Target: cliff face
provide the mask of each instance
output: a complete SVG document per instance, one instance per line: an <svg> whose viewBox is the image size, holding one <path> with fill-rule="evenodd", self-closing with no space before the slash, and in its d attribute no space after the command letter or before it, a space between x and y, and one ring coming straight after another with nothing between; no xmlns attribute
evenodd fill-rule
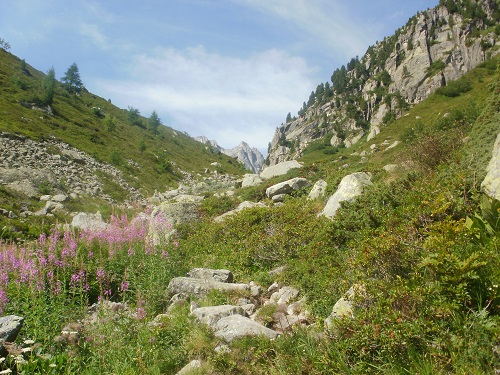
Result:
<svg viewBox="0 0 500 375"><path fill-rule="evenodd" d="M278 127L270 145L268 161L270 165L300 157L303 150L313 141L323 138L334 147L350 147L367 135L368 140L377 135L384 124L402 115L411 105L421 102L437 89L460 77L498 52L499 35L495 33L495 25L499 24L499 5L493 0L480 0L476 1L450 0L435 8L418 14L392 36L372 46L360 60L354 59L345 67L333 73L331 89L329 83L320 85L310 99L310 103L299 112L299 117Z"/></svg>

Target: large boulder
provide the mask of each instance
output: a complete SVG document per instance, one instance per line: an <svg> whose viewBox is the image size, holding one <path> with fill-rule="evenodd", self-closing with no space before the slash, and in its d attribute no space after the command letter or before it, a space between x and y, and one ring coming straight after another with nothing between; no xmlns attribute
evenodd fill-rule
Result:
<svg viewBox="0 0 500 375"><path fill-rule="evenodd" d="M100 212L98 211L97 213L93 214L81 212L74 216L71 223L71 227L78 228L84 230L90 230L97 231L106 229L109 225L104 221Z"/></svg>
<svg viewBox="0 0 500 375"><path fill-rule="evenodd" d="M218 306L213 306L201 307L197 308L192 311L191 315L195 317L198 322L208 325L210 328L214 329L217 322L221 319L225 317L237 314L244 316L245 312L241 306L222 305Z"/></svg>
<svg viewBox="0 0 500 375"><path fill-rule="evenodd" d="M198 204L197 202L189 201L186 199L179 202L165 202L161 204L152 212L152 217L154 218L159 215L161 215L164 217L173 225L186 222L195 220L199 217Z"/></svg>
<svg viewBox="0 0 500 375"><path fill-rule="evenodd" d="M308 181L304 178L295 178L279 183L270 187L266 189L266 197L271 198L277 195L285 194L289 194L304 187L308 185Z"/></svg>
<svg viewBox="0 0 500 375"><path fill-rule="evenodd" d="M6 354L6 351L3 344L7 342L13 342L16 338L22 327L23 322L24 318L18 316L12 315L0 317L0 355L2 356Z"/></svg>
<svg viewBox="0 0 500 375"><path fill-rule="evenodd" d="M308 197L309 200L313 200L318 199L324 196L326 191L327 186L327 182L323 180L318 180L314 185L309 194Z"/></svg>
<svg viewBox="0 0 500 375"><path fill-rule="evenodd" d="M215 269L199 268L194 268L188 272L187 276L193 278L208 280L227 283L233 283L233 275L231 271L223 269L213 270Z"/></svg>
<svg viewBox="0 0 500 375"><path fill-rule="evenodd" d="M297 161L294 160L282 162L272 166L270 166L265 169L260 173L260 177L264 179L269 179L273 177L284 175L293 169L300 168L303 166Z"/></svg>
<svg viewBox="0 0 500 375"><path fill-rule="evenodd" d="M342 179L337 190L329 199L321 214L329 218L333 218L340 207L341 202L346 201L351 201L358 196L362 194L364 187L371 184L371 174L364 172L358 172L347 176Z"/></svg>
<svg viewBox="0 0 500 375"><path fill-rule="evenodd" d="M492 158L487 168L487 174L481 185L482 190L489 196L498 200L500 200L500 132L497 137L494 145Z"/></svg>
<svg viewBox="0 0 500 375"><path fill-rule="evenodd" d="M218 320L214 327L214 332L216 337L221 338L229 342L247 336L264 336L270 339L276 338L279 334L275 331L268 328L244 316L236 314L237 315L231 315Z"/></svg>
<svg viewBox="0 0 500 375"><path fill-rule="evenodd" d="M242 188L254 186L256 186L263 182L263 179L257 174L245 174L242 180Z"/></svg>
<svg viewBox="0 0 500 375"><path fill-rule="evenodd" d="M168 286L168 289L171 294L184 293L191 294L200 297L207 295L212 290L217 290L223 292L248 292L252 289L249 285L236 283L226 283L212 280L183 277L172 278Z"/></svg>

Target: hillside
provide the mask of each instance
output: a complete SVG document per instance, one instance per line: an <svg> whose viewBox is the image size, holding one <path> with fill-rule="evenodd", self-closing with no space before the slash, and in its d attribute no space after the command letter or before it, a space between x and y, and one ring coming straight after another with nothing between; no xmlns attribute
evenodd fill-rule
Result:
<svg viewBox="0 0 500 375"><path fill-rule="evenodd" d="M332 73L331 82L320 83L299 111L299 117L288 116L286 122L277 128L270 145L267 164L272 165L282 161L299 158L313 141L321 139L328 145L331 153L343 147L348 148L360 141L368 141L375 137L384 126L407 113L408 109L426 98L439 88L447 85L489 58L498 54L500 7L497 1L484 0L476 1L443 1L435 8L420 13L411 18L405 26L397 30L395 34L368 48L366 54L360 58L356 57Z"/></svg>
<svg viewBox="0 0 500 375"><path fill-rule="evenodd" d="M207 145L186 142L186 149L207 159L196 161L210 169L209 175L192 164L181 164L196 178L195 189L183 184L162 190L135 205L114 207L86 227L59 224L48 216L24 218L3 217L0 248L0 356L0 371L31 374L57 373L176 374L495 374L500 372L500 188L500 55L492 56L462 72L458 80L446 79L446 86L427 93L386 122L372 139L363 138L347 147L331 146L332 134L308 140L297 159L274 165L224 185L214 167L239 175L236 161L216 153ZM54 118L18 104L25 90L10 89L11 106L30 122L12 121L4 143L27 142L26 134L52 151L51 139L38 133L37 125L61 135L73 125L85 135L96 133L104 141L108 131L85 127L86 123L102 124L89 114L79 127L69 120L70 108L91 108L73 100L94 100L123 121L121 129L156 142L185 138L166 127L160 135L126 123L126 111L116 109L109 103L84 92L80 97L58 95L54 105ZM90 141L84 155L75 140L66 137L52 161L73 160L78 164L113 173L112 165L88 159L98 148ZM28 196L2 185L0 206L16 213ZM64 203L67 209L94 212L109 201L94 200L91 193L78 207L71 200ZM323 108L316 102L297 121L306 121ZM13 170L23 171L22 161L1 159ZM133 176L134 169L117 164L116 171ZM489 17L497 3L480 1L491 5ZM445 2L447 7L465 2ZM110 180L120 184L119 174ZM35 164L36 155L25 160ZM144 171L139 180L150 177Z"/></svg>

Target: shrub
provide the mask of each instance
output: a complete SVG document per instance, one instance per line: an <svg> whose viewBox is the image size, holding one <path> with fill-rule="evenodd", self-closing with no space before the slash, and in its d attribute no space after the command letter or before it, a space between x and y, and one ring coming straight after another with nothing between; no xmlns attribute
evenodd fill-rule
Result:
<svg viewBox="0 0 500 375"><path fill-rule="evenodd" d="M469 92L472 88L471 82L467 79L463 77L455 81L450 81L446 86L438 88L436 91L437 94L442 95L449 97L456 97L463 93Z"/></svg>

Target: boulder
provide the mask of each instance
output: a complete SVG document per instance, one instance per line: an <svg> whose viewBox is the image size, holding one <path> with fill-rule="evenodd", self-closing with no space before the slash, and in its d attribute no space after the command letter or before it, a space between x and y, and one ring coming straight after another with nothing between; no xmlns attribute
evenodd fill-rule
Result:
<svg viewBox="0 0 500 375"><path fill-rule="evenodd" d="M326 191L327 185L326 181L322 180L318 180L314 185L309 194L308 197L309 200L313 200L318 199L324 196Z"/></svg>
<svg viewBox="0 0 500 375"><path fill-rule="evenodd" d="M263 179L257 174L245 174L242 180L242 188L254 186L256 186L262 183L263 181Z"/></svg>
<svg viewBox="0 0 500 375"><path fill-rule="evenodd" d="M284 175L293 169L300 168L303 166L297 161L294 160L282 162L272 166L265 168L260 174L261 179L269 179L273 177Z"/></svg>
<svg viewBox="0 0 500 375"><path fill-rule="evenodd" d="M308 185L307 179L303 178L295 178L279 183L270 187L266 189L266 197L271 198L276 195L285 194L289 194L304 187Z"/></svg>
<svg viewBox="0 0 500 375"><path fill-rule="evenodd" d="M360 284L355 284L346 292L344 296L339 299L334 306L330 315L325 319L324 323L326 328L329 329L333 328L333 323L335 319L339 319L347 317L353 319L354 317L354 304L356 299L362 299L366 298L366 290L364 286Z"/></svg>
<svg viewBox="0 0 500 375"><path fill-rule="evenodd" d="M84 230L103 230L107 228L110 224L105 223L99 210L96 214L92 214L81 212L74 216L71 223L71 226Z"/></svg>
<svg viewBox="0 0 500 375"><path fill-rule="evenodd" d="M492 154L492 158L489 163L486 170L487 174L485 178L481 184L481 187L485 194L500 201L500 132L496 139L493 150Z"/></svg>
<svg viewBox="0 0 500 375"><path fill-rule="evenodd" d="M190 362L179 371L176 375L188 375L199 374L202 368L202 363L200 360L196 359L197 360L193 360Z"/></svg>
<svg viewBox="0 0 500 375"><path fill-rule="evenodd" d="M296 299L299 294L298 290L294 288L286 286L285 286L280 289L272 294L270 300L271 303L282 304L287 304L291 301Z"/></svg>
<svg viewBox="0 0 500 375"><path fill-rule="evenodd" d="M371 184L371 174L364 172L358 172L344 177L340 183L337 190L329 199L321 214L319 214L329 218L333 218L340 207L341 202L346 201L351 201L358 196L362 194L364 187Z"/></svg>
<svg viewBox="0 0 500 375"><path fill-rule="evenodd" d="M182 293L186 293L201 297L207 295L212 290L216 290L224 292L231 292L235 291L242 292L250 292L250 286L246 284L231 283L227 283L209 280L200 279L185 277L178 277L171 280L168 286L168 289L171 294Z"/></svg>
<svg viewBox="0 0 500 375"><path fill-rule="evenodd" d="M199 322L208 325L212 329L214 329L217 322L221 319L225 317L237 314L244 316L246 315L244 310L241 306L221 305L219 306L210 306L197 308L192 311L191 314Z"/></svg>
<svg viewBox="0 0 500 375"><path fill-rule="evenodd" d="M229 342L247 336L264 336L270 339L275 339L279 334L275 331L268 328L248 318L241 315L230 315L219 320L214 326L214 332L216 337L221 338Z"/></svg>
<svg viewBox="0 0 500 375"><path fill-rule="evenodd" d="M60 203L64 202L68 200L68 196L64 194L57 194L51 198L51 201L55 202L59 202Z"/></svg>
<svg viewBox="0 0 500 375"><path fill-rule="evenodd" d="M18 316L12 315L0 317L0 356L6 355L6 351L3 344L7 342L13 342L16 338L21 329L23 324L24 318Z"/></svg>
<svg viewBox="0 0 500 375"><path fill-rule="evenodd" d="M189 271L187 275L188 277L200 279L209 280L227 283L233 283L233 275L231 271L222 269L218 270L209 269L203 268L196 268Z"/></svg>
<svg viewBox="0 0 500 375"><path fill-rule="evenodd" d="M189 201L190 198L184 197L180 201L176 202L165 202L156 208L152 213L153 218L160 214L163 216L173 225L186 222L195 220L199 217L198 206L198 202Z"/></svg>

